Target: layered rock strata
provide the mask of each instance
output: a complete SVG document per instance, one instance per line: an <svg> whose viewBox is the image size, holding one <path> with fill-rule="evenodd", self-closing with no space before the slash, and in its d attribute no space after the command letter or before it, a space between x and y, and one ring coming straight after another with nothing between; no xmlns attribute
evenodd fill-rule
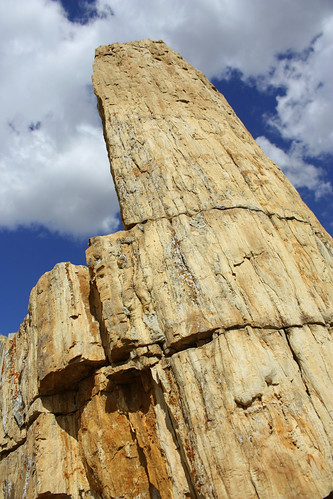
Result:
<svg viewBox="0 0 333 499"><path fill-rule="evenodd" d="M333 278L333 242L275 164L266 157L226 102L207 79L162 42L144 41L100 47L96 51L93 79L114 181L120 202L124 230L108 236L92 238L86 255L89 269L61 263L42 277L31 293L28 315L17 334L0 340L1 373L0 497L185 498L323 498L333 489L332 468L333 424L332 370Z"/></svg>

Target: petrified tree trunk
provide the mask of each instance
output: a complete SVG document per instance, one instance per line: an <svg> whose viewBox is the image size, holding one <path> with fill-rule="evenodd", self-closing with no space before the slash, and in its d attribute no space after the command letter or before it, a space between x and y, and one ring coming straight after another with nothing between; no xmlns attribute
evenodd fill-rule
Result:
<svg viewBox="0 0 333 499"><path fill-rule="evenodd" d="M41 279L31 294L28 316L17 335L0 342L3 364L1 401L2 497L177 498L323 498L332 490L333 399L332 394L333 247L331 239L275 164L266 157L223 98L208 80L164 43L145 41L101 47L96 52L93 80L125 230L112 235L92 238L86 255L91 277L84 268L61 263Z"/></svg>

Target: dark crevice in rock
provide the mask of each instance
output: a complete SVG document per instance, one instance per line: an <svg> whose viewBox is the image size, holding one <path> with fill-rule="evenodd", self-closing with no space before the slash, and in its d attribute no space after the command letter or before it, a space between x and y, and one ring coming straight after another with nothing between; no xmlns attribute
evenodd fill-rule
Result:
<svg viewBox="0 0 333 499"><path fill-rule="evenodd" d="M308 387L304 378L303 372L300 361L299 360L290 342L288 328L284 328L285 337L289 348L292 354L293 359L297 365L298 367L299 372L305 388L305 390L308 396L311 401L312 402L310 393ZM292 326L290 327L294 327L296 326Z"/></svg>
<svg viewBox="0 0 333 499"><path fill-rule="evenodd" d="M250 479L252 484L257 498L260 498L259 492L258 491L254 480L251 474L251 468L249 469L249 473Z"/></svg>
<svg viewBox="0 0 333 499"><path fill-rule="evenodd" d="M187 459L184 448L183 444L178 435L177 424L173 417L171 413L168 405L166 402L162 386L154 380L152 380L156 401L155 399L155 404L160 406L165 416L165 422L166 428L171 436L174 443L174 447L179 457L185 476L188 488L190 492L190 496L184 496L192 499L203 499L201 495L197 493L197 491L192 481L191 475L191 471L187 464Z"/></svg>
<svg viewBox="0 0 333 499"><path fill-rule="evenodd" d="M100 336L102 345L104 350L105 358L110 360L108 354L108 335L105 323L102 316L102 305L100 297L95 281L94 277L92 274L92 269L89 269L90 277L90 285L89 300L90 312L99 325Z"/></svg>
<svg viewBox="0 0 333 499"><path fill-rule="evenodd" d="M55 372L51 372L40 381L39 391L41 395L53 395L55 394L73 390L73 388L77 387L81 380L91 376L95 370L103 366L107 365L107 361L99 361L86 360L73 364L69 364L61 370Z"/></svg>
<svg viewBox="0 0 333 499"><path fill-rule="evenodd" d="M249 211L254 212L261 213L270 218L270 219L275 216L276 217L281 220L293 220L297 221L301 223L310 224L308 221L300 219L295 216L283 216L277 213L271 212L266 212L265 210L258 208L251 207L244 205L237 205L230 207L225 206L221 205L216 205L218 206L211 208L214 210L226 211L231 210L237 210L237 209Z"/></svg>
<svg viewBox="0 0 333 499"><path fill-rule="evenodd" d="M256 253L258 254L254 253L251 250L251 254L247 255L244 255L243 259L242 260L238 262L233 264L234 267L238 267L242 265L246 260L251 261L251 260L256 258L262 255L263 253L264 252Z"/></svg>
<svg viewBox="0 0 333 499"><path fill-rule="evenodd" d="M4 459L10 454L16 450L23 445L24 445L27 439L26 435L23 439L19 441L9 449L5 449L1 451L0 452L0 462L3 458Z"/></svg>
<svg viewBox="0 0 333 499"><path fill-rule="evenodd" d="M177 341L172 343L169 347L165 347L164 353L166 357L170 357L176 353L192 348L196 348L208 343L213 340L213 335L215 338L217 332L221 330L218 327L213 329L202 332L195 333L190 336L181 339Z"/></svg>
<svg viewBox="0 0 333 499"><path fill-rule="evenodd" d="M38 494L37 499L46 499L50 498L55 499L71 499L72 497L72 495L65 494L50 493L52 492L48 491L41 494Z"/></svg>

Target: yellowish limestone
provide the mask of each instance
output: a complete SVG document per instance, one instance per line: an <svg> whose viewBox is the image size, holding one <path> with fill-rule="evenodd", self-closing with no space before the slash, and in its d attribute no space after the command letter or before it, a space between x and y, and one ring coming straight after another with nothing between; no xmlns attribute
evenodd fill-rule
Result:
<svg viewBox="0 0 333 499"><path fill-rule="evenodd" d="M0 498L82 497L103 499L120 498L272 499L323 499L333 490L332 463L333 433L332 347L333 305L333 249L332 240L276 165L266 157L223 98L203 75L162 42L145 41L99 47L96 51L93 81L125 230L111 235L91 238L87 252L87 268L61 263L41 278L31 294L28 315L17 334L0 340L1 391L0 396Z"/></svg>

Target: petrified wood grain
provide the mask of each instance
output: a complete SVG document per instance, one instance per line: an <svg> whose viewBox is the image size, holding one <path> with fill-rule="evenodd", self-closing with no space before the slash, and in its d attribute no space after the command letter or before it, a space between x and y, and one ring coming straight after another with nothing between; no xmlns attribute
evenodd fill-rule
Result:
<svg viewBox="0 0 333 499"><path fill-rule="evenodd" d="M41 278L31 294L28 314L17 334L0 340L1 392L0 463L0 497L147 498L244 498L322 499L332 490L333 404L332 378L333 274L333 242L277 166L265 156L223 97L203 75L162 42L145 41L99 47L96 51L93 81L125 230L90 240L87 255L88 268L61 263Z"/></svg>

